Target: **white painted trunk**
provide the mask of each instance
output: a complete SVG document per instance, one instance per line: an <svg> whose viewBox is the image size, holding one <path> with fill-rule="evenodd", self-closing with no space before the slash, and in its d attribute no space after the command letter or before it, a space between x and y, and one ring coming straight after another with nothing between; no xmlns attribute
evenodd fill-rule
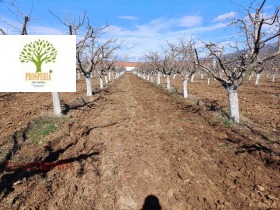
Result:
<svg viewBox="0 0 280 210"><path fill-rule="evenodd" d="M191 82L195 81L194 80L195 74L192 74L191 78Z"/></svg>
<svg viewBox="0 0 280 210"><path fill-rule="evenodd" d="M148 73L147 78L148 82L150 79L150 75Z"/></svg>
<svg viewBox="0 0 280 210"><path fill-rule="evenodd" d="M249 75L249 80L253 79L252 78L252 74Z"/></svg>
<svg viewBox="0 0 280 210"><path fill-rule="evenodd" d="M87 92L87 96L92 96L92 90L91 77L90 73L87 73L85 77L86 81Z"/></svg>
<svg viewBox="0 0 280 210"><path fill-rule="evenodd" d="M258 85L259 84L260 74L258 72L256 75L256 80L255 85Z"/></svg>
<svg viewBox="0 0 280 210"><path fill-rule="evenodd" d="M151 83L153 83L154 82L153 77L151 74Z"/></svg>
<svg viewBox="0 0 280 210"><path fill-rule="evenodd" d="M57 92L52 92L52 98L53 102L54 114L56 116L60 116L62 114L61 109L60 94Z"/></svg>
<svg viewBox="0 0 280 210"><path fill-rule="evenodd" d="M213 69L216 69L216 58L213 58L212 63Z"/></svg>
<svg viewBox="0 0 280 210"><path fill-rule="evenodd" d="M79 81L80 79L80 73L78 73L77 78Z"/></svg>
<svg viewBox="0 0 280 210"><path fill-rule="evenodd" d="M160 73L158 73L157 76L157 85L160 85L161 81L160 80Z"/></svg>
<svg viewBox="0 0 280 210"><path fill-rule="evenodd" d="M173 79L176 79L176 74L174 74L173 77Z"/></svg>
<svg viewBox="0 0 280 210"><path fill-rule="evenodd" d="M105 83L108 84L108 78L106 74L105 77Z"/></svg>
<svg viewBox="0 0 280 210"><path fill-rule="evenodd" d="M184 79L183 84L183 96L184 98L188 98L188 94L187 85L187 79Z"/></svg>
<svg viewBox="0 0 280 210"><path fill-rule="evenodd" d="M94 75L90 74L90 77L93 78L93 76Z"/></svg>
<svg viewBox="0 0 280 210"><path fill-rule="evenodd" d="M200 75L201 80L203 80L204 76L204 74L202 72Z"/></svg>
<svg viewBox="0 0 280 210"><path fill-rule="evenodd" d="M111 71L109 71L108 78L109 81L111 81Z"/></svg>
<svg viewBox="0 0 280 210"><path fill-rule="evenodd" d="M170 90L170 75L166 75L167 91L168 90Z"/></svg>
<svg viewBox="0 0 280 210"><path fill-rule="evenodd" d="M275 76L277 75L273 74L272 77L272 82L275 82Z"/></svg>
<svg viewBox="0 0 280 210"><path fill-rule="evenodd" d="M100 88L102 89L104 86L103 82L103 78L101 77L99 77L100 83Z"/></svg>
<svg viewBox="0 0 280 210"><path fill-rule="evenodd" d="M163 76L166 77L165 73Z"/></svg>
<svg viewBox="0 0 280 210"><path fill-rule="evenodd" d="M240 122L239 115L239 106L237 90L235 90L233 91L228 89L227 91L228 91L229 102L230 106L230 111L231 119L235 122L239 123Z"/></svg>
<svg viewBox="0 0 280 210"><path fill-rule="evenodd" d="M210 78L208 78L207 84L210 85Z"/></svg>

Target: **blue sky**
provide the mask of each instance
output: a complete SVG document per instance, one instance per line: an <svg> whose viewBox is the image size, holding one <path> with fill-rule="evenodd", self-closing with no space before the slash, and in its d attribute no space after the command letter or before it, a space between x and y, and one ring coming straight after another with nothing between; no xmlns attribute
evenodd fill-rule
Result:
<svg viewBox="0 0 280 210"><path fill-rule="evenodd" d="M184 37L188 38L192 36L204 41L221 42L227 42L235 32L234 29L226 29L226 22L239 15L238 4L248 6L249 0L183 0L81 0L77 1L71 0L17 0L15 3L23 14L28 14L32 11L32 21L29 25L28 30L29 34L67 34L67 28L60 23L49 11L49 9L62 19L66 15L76 18L81 16L86 10L91 22L94 27L99 27L109 23L112 29L105 38L116 37L122 42L122 47L118 54L121 59L127 56L130 61L137 61L143 54L145 50L157 50L161 45L165 45L166 41L175 42L180 37ZM0 6L0 27L10 34L16 34L21 25L14 14L2 3ZM268 0L265 12L270 13L272 8L279 4L278 0ZM11 9L16 13L15 9Z"/></svg>

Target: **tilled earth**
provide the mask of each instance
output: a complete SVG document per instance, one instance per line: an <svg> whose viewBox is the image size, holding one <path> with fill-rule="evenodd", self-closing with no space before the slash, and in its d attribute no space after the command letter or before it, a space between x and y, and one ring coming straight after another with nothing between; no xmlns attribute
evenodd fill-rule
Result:
<svg viewBox="0 0 280 210"><path fill-rule="evenodd" d="M126 74L101 91L96 88L92 98L85 97L84 82L78 82L78 93L62 94L64 115L57 131L48 135L38 143L31 143L27 134L31 122L42 116L48 116L52 111L50 94L32 94L22 93L2 95L0 103L0 137L2 162L0 166L1 173L0 178L0 209L58 209L135 210L160 209L164 210L207 209L280 209L279 141L277 127L263 134L261 128L254 127L254 121L251 126L229 124L224 121L222 110L209 108L208 102L204 99L196 104L191 100L184 100L180 95L169 93L162 88L141 79L132 74ZM38 161L64 163L72 166L63 169L56 167L46 170L24 170L20 168L9 170L5 166L7 161L20 161L22 158L27 162Z"/></svg>

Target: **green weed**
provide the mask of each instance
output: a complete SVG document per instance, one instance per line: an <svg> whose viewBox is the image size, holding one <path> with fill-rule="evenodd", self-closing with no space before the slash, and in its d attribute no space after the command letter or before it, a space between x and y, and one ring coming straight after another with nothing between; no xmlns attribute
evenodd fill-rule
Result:
<svg viewBox="0 0 280 210"><path fill-rule="evenodd" d="M232 120L227 117L223 116L220 114L218 114L217 117L223 121L223 124L229 127L231 127L234 123Z"/></svg>
<svg viewBox="0 0 280 210"><path fill-rule="evenodd" d="M38 119L31 123L31 124L27 132L27 134L28 142L31 143L36 144L42 142L44 139L44 137L56 131L59 127L59 125L64 121L62 120L64 119L60 118L51 117L53 118L46 117L48 118L42 118Z"/></svg>

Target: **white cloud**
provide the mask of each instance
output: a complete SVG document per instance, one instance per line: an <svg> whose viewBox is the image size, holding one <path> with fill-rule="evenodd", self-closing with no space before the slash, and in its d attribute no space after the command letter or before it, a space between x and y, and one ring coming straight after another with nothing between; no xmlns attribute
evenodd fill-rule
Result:
<svg viewBox="0 0 280 210"><path fill-rule="evenodd" d="M135 16L118 16L118 18L122 19L133 20L137 20L139 19Z"/></svg>
<svg viewBox="0 0 280 210"><path fill-rule="evenodd" d="M236 14L235 12L231 12L227 13L220 15L214 19L215 22L219 22L227 19L234 18Z"/></svg>
<svg viewBox="0 0 280 210"><path fill-rule="evenodd" d="M179 25L185 27L191 27L196 26L201 24L203 19L201 16L186 16L182 17L179 21Z"/></svg>
<svg viewBox="0 0 280 210"><path fill-rule="evenodd" d="M118 56L121 57L128 55L130 61L136 61L141 58L146 50L159 50L160 45L165 46L166 44L166 40L173 43L177 42L179 37L185 37L187 40L191 37L199 37L200 35L204 35L221 28L227 26L223 23L217 23L210 25L202 25L202 17L196 16L187 16L190 17L198 17L196 18L188 18L185 16L177 19L172 19L160 18L154 19L149 22L145 24L134 24L134 28L128 28L116 26L112 26L112 31L106 36L111 37L118 37L119 40L123 41L122 48L118 52Z"/></svg>
<svg viewBox="0 0 280 210"><path fill-rule="evenodd" d="M126 45L127 50L128 49L131 49L133 46L133 44L130 44Z"/></svg>

